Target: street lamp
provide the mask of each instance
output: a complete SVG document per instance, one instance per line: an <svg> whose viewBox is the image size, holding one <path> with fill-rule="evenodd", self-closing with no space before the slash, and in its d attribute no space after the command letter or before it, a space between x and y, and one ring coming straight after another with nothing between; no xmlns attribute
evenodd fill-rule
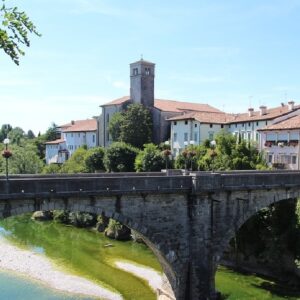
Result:
<svg viewBox="0 0 300 300"><path fill-rule="evenodd" d="M214 161L215 157L217 154L215 151L216 146L216 142L217 141L213 140L211 141L210 142L210 147L212 151L211 150L212 165L212 170L214 173Z"/></svg>
<svg viewBox="0 0 300 300"><path fill-rule="evenodd" d="M9 142L10 142L8 138L5 138L3 142L5 146L5 150L2 152L2 156L6 159L6 179L8 182L8 160L12 155L12 153L9 149L8 151L8 146Z"/></svg>
<svg viewBox="0 0 300 300"><path fill-rule="evenodd" d="M165 156L166 170L168 170L168 164L169 158L171 154L171 150L169 148L170 143L169 141L165 141L164 143L165 147L165 150L163 152L164 158Z"/></svg>

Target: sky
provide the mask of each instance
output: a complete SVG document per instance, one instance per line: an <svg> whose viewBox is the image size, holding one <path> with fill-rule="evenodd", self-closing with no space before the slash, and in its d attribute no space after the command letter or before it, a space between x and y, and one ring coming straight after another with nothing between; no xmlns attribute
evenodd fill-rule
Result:
<svg viewBox="0 0 300 300"><path fill-rule="evenodd" d="M156 64L155 91L155 98L203 103L207 103L226 112L246 112L250 106L256 110L261 105L273 107L292 100L300 105L300 0L253 0L249 1L219 0L73 0L6 0L7 6L14 5L25 11L37 27L42 37L31 36L31 47L25 49L26 55L21 58L20 66L16 66L4 52L0 52L0 125L8 123L12 126L43 133L54 123L60 125L75 120L90 118L101 114L100 105L115 99L129 94L129 64L142 58Z"/></svg>

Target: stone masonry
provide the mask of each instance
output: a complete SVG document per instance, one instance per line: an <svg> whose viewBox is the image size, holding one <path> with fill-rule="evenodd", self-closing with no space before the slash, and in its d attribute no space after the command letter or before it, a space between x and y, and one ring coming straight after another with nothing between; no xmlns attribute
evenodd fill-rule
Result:
<svg viewBox="0 0 300 300"><path fill-rule="evenodd" d="M216 299L215 282L215 274L218 263L230 240L247 220L259 210L279 201L299 197L300 191L300 172L294 171L283 171L265 172L245 171L216 173L204 172L197 172L186 175L178 175L172 176L165 173L138 173L94 174L39 176L19 176L11 177L8 181L0 177L0 217L7 217L37 210L45 210L62 209L95 213L110 217L139 232L158 258L174 294L170 298L181 300Z"/></svg>

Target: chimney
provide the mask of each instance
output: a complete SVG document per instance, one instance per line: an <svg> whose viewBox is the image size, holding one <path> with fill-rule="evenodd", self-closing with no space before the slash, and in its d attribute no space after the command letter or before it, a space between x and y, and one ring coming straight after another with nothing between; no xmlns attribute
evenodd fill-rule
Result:
<svg viewBox="0 0 300 300"><path fill-rule="evenodd" d="M71 122L71 125L74 125L75 123L75 121L73 119Z"/></svg>
<svg viewBox="0 0 300 300"><path fill-rule="evenodd" d="M254 109L252 108L248 108L248 111L249 117L252 117L254 113Z"/></svg>
<svg viewBox="0 0 300 300"><path fill-rule="evenodd" d="M288 103L288 107L289 111L294 110L294 106L295 102L293 101L289 101Z"/></svg>
<svg viewBox="0 0 300 300"><path fill-rule="evenodd" d="M267 112L267 107L263 105L259 107L260 109L260 114L261 116L266 114Z"/></svg>

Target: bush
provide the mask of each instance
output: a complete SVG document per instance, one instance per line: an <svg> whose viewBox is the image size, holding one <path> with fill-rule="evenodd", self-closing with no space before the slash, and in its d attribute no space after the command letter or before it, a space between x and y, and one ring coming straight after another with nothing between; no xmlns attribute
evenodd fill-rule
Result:
<svg viewBox="0 0 300 300"><path fill-rule="evenodd" d="M92 148L87 151L85 158L85 164L87 172L93 172L102 170L106 170L105 169L103 161L105 152L104 148L100 147L95 147L97 148Z"/></svg>
<svg viewBox="0 0 300 300"><path fill-rule="evenodd" d="M148 144L144 145L144 150L139 152L135 160L135 170L139 172L143 172L160 171L164 168L165 164L165 160L162 155L161 152L156 145L152 144Z"/></svg>
<svg viewBox="0 0 300 300"><path fill-rule="evenodd" d="M107 171L112 172L130 172L134 171L134 164L138 151L139 150L130 145L122 142L116 142L111 145L106 151L104 158L104 164Z"/></svg>

